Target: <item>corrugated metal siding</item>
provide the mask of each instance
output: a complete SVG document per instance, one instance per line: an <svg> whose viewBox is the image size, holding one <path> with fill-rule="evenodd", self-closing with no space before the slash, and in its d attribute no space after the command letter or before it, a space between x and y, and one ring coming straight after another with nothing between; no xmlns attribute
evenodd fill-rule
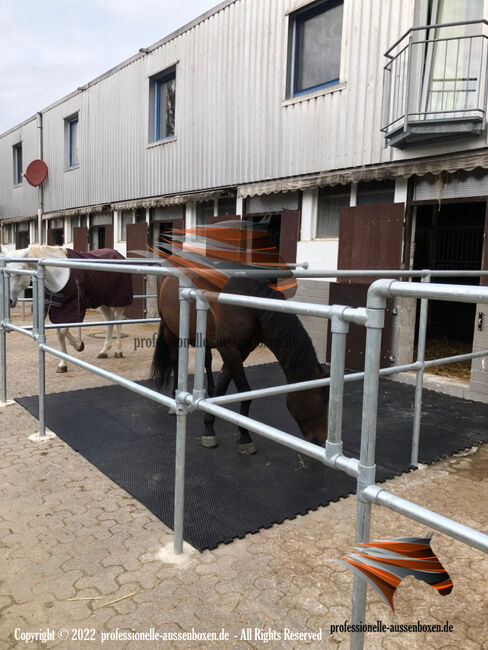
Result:
<svg viewBox="0 0 488 650"><path fill-rule="evenodd" d="M427 200L432 201L470 197L484 197L488 196L488 172L480 169L476 169L471 172L459 172L453 177L447 177L444 183L431 176L424 177L416 180L414 187L414 194L413 199L416 201L423 201Z"/></svg>
<svg viewBox="0 0 488 650"><path fill-rule="evenodd" d="M380 129L383 53L413 22L414 0L345 0L342 47L343 89L283 105L286 78L287 12L303 4L300 0L240 0L223 8L146 55L136 59L85 90L50 108L44 115L44 151L50 174L45 193L45 211L237 184L381 162L408 155L385 149ZM176 63L176 140L148 148L149 77ZM64 118L79 110L80 169L65 171ZM2 185L1 204L4 214L13 215L12 188ZM8 136L0 138L0 159L3 166L11 164ZM27 210L28 201L20 212Z"/></svg>
<svg viewBox="0 0 488 650"><path fill-rule="evenodd" d="M31 160L38 158L37 149L37 125L35 119L30 122L24 124L21 128L11 131L0 140L0 218L33 215L37 214L38 200L38 190L29 185L25 179L21 186L14 187L13 180L13 152L12 147L17 143L22 142L23 171Z"/></svg>

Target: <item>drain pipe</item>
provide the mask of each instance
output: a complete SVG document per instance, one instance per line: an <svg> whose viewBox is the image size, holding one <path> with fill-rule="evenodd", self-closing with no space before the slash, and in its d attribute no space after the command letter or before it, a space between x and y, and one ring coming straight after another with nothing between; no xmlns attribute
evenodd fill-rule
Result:
<svg viewBox="0 0 488 650"><path fill-rule="evenodd" d="M38 208L37 213L38 241L39 245L43 243L43 232L42 223L44 203L44 196L43 183L41 183L38 188ZM43 119L42 112L37 112L37 142L38 158L43 161Z"/></svg>

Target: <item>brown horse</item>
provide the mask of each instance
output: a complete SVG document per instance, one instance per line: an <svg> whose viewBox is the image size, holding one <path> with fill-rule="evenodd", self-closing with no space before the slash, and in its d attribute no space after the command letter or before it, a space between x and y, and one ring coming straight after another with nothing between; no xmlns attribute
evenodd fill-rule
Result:
<svg viewBox="0 0 488 650"><path fill-rule="evenodd" d="M275 355L283 370L288 383L317 379L326 376L319 364L311 340L296 315L220 304L212 302L208 315L207 332L206 366L208 383L207 389L210 396L224 395L232 379L240 392L250 390L243 366L243 362L259 343L264 343ZM178 282L177 278L168 277L162 283L159 293L159 310L162 317L151 370L151 375L159 389L168 385L172 371L174 375L174 392L177 385L177 373L179 313ZM306 440L320 444L326 439L328 390L323 387L287 394L287 406ZM228 281L222 292L242 295L280 299L280 295L263 282L245 278L234 277ZM205 433L202 437L202 445L206 447L217 447L214 429L214 416L205 414ZM240 436L237 449L244 454L254 454L256 449L247 429L239 426ZM223 367L215 388L212 380L210 348L216 348L222 357ZM192 303L190 315L190 345L195 343L196 311ZM250 401L242 401L240 413L248 416Z"/></svg>

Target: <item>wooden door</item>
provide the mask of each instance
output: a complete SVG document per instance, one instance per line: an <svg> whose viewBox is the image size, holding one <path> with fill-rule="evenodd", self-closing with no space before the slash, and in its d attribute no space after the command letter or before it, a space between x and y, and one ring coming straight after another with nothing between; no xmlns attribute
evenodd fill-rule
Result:
<svg viewBox="0 0 488 650"><path fill-rule="evenodd" d="M380 270L401 269L402 260L404 225L404 204L381 204L379 205L350 207L341 209L338 259L338 270ZM359 307L366 306L368 288L375 278L365 276L358 278L339 278L337 283L331 283L330 290L329 304L338 304ZM346 357L346 367L350 369L364 370L364 355L366 327L351 324L347 338ZM388 301L382 338L381 367L390 365L392 329L392 320L391 301ZM330 360L330 338L328 336L327 359Z"/></svg>
<svg viewBox="0 0 488 650"><path fill-rule="evenodd" d="M114 245L114 229L113 224L109 224L105 225L105 235L104 240L105 238L104 244L105 248L109 248L113 249Z"/></svg>
<svg viewBox="0 0 488 650"><path fill-rule="evenodd" d="M279 250L280 256L286 263L295 263L297 256L297 244L299 239L300 223L300 210L284 210L281 216L280 239L280 245Z"/></svg>
<svg viewBox="0 0 488 650"><path fill-rule="evenodd" d="M88 228L83 226L84 227L73 227L73 249L82 252L88 252ZM49 237L49 230L48 235Z"/></svg>
<svg viewBox="0 0 488 650"><path fill-rule="evenodd" d="M147 251L148 241L148 226L146 222L140 222L142 223L128 224L126 237L127 245L127 258L141 257L143 253ZM144 318L144 312L145 300L142 298L135 298L132 304L126 308L125 312L126 318ZM144 295L146 292L146 283L144 275L132 275L133 295Z"/></svg>

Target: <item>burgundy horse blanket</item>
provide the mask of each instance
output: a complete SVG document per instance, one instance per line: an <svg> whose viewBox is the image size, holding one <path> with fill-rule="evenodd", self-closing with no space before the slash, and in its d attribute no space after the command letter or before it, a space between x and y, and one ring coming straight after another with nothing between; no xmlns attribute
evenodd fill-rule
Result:
<svg viewBox="0 0 488 650"><path fill-rule="evenodd" d="M94 309L104 305L115 307L120 307L130 305L133 299L132 282L132 274L71 268L68 282L60 292L54 294L46 290L45 295L45 313L53 324L83 322L87 309ZM121 254L114 250L105 248L88 252L82 252L66 249L68 259L77 259L98 261L102 259L125 259Z"/></svg>

